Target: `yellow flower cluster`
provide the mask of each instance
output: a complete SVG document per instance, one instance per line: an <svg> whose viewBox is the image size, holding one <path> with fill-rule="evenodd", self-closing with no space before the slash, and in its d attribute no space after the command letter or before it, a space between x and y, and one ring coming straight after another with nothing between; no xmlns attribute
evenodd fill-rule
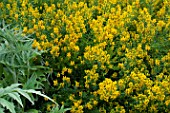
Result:
<svg viewBox="0 0 170 113"><path fill-rule="evenodd" d="M90 70L85 70L86 76L84 76L85 80L86 80L85 83L85 87L88 88L91 86L89 85L96 86L97 85L96 82L98 80L99 76L98 72L97 74L96 71L98 67L97 65L93 65L93 68Z"/></svg>
<svg viewBox="0 0 170 113"><path fill-rule="evenodd" d="M109 99L113 100L117 98L120 94L120 93L117 89L117 82L116 81L114 82L110 79L106 78L103 82L99 83L99 90L97 90L97 92L100 96L100 100L105 100L103 101L109 102Z"/></svg>
<svg viewBox="0 0 170 113"><path fill-rule="evenodd" d="M158 74L155 80L150 80L147 76L142 73L138 72L137 73L133 72L131 72L130 76L125 77L125 83L127 84L127 88L123 90L125 90L126 95L130 95L128 96L131 97L133 103L134 100L135 104L136 105L131 104L129 105L134 107L133 110L141 112L144 111L148 110L150 112L158 112L157 108L158 104L154 104L155 101L159 102L160 105L164 103L164 101L166 105L168 105L167 103L169 102L167 98L169 98L170 97L166 95L169 94L169 85L167 82L168 79L169 81L169 75L168 77L162 73ZM148 108L149 104L149 103L153 106L149 108ZM122 85L118 85L119 88Z"/></svg>
<svg viewBox="0 0 170 113"><path fill-rule="evenodd" d="M70 94L69 99L73 102L74 106L72 106L71 113L77 113L75 112L79 113L83 113L83 106L81 105L82 101L83 100L78 100L74 99L75 97L75 95L71 95Z"/></svg>
<svg viewBox="0 0 170 113"><path fill-rule="evenodd" d="M125 113L125 110L123 106L117 105L114 110L113 108L110 113Z"/></svg>
<svg viewBox="0 0 170 113"><path fill-rule="evenodd" d="M101 67L103 70L107 70L106 69L105 63L109 65L110 63L110 56L111 55L107 54L107 51L103 51L102 47L103 49L106 45L106 41L105 43L102 43L96 46L90 47L91 46L87 46L85 49L84 56L84 58L90 61L99 61L97 62L101 63Z"/></svg>

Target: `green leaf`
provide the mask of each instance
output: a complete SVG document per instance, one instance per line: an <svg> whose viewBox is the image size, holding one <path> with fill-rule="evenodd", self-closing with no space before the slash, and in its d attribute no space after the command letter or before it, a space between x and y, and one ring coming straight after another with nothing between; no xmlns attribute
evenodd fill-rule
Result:
<svg viewBox="0 0 170 113"><path fill-rule="evenodd" d="M4 113L4 109L0 107L0 113Z"/></svg>
<svg viewBox="0 0 170 113"><path fill-rule="evenodd" d="M18 86L22 85L17 83L15 84L13 84L5 88L5 90L9 92L10 91L12 91L16 88L18 88Z"/></svg>
<svg viewBox="0 0 170 113"><path fill-rule="evenodd" d="M50 113L54 113L59 111L59 107L58 106L54 108Z"/></svg>
<svg viewBox="0 0 170 113"><path fill-rule="evenodd" d="M0 98L0 104L4 107L5 107L12 113L16 113L14 108L15 108L14 104L2 98Z"/></svg>
<svg viewBox="0 0 170 113"><path fill-rule="evenodd" d="M63 104L59 110L59 106L56 106L56 107L52 109L53 110L49 112L51 113L64 113L69 110L71 110L71 108L64 108L64 106Z"/></svg>
<svg viewBox="0 0 170 113"><path fill-rule="evenodd" d="M0 107L0 113L4 113L4 109Z"/></svg>
<svg viewBox="0 0 170 113"><path fill-rule="evenodd" d="M12 84L12 85L5 88L0 88L1 94L0 92L0 97L1 97L8 94L9 93L10 93L21 84Z"/></svg>
<svg viewBox="0 0 170 113"><path fill-rule="evenodd" d="M9 69L5 69L4 68L3 73L5 77L5 81L7 85L13 84L14 82L14 80L12 76L8 70ZM12 87L11 89L13 89Z"/></svg>
<svg viewBox="0 0 170 113"><path fill-rule="evenodd" d="M0 79L1 79L3 72L3 66L4 65L0 64Z"/></svg>
<svg viewBox="0 0 170 113"><path fill-rule="evenodd" d="M36 91L32 89L28 89L30 90L23 90L28 93L33 93L48 99L54 103L57 104L56 102L49 97L43 94L39 91Z"/></svg>
<svg viewBox="0 0 170 113"><path fill-rule="evenodd" d="M39 111L35 109L31 109L27 111L25 112L27 113L39 113Z"/></svg>
<svg viewBox="0 0 170 113"><path fill-rule="evenodd" d="M64 108L64 105L62 105L60 109L61 110L65 109Z"/></svg>
<svg viewBox="0 0 170 113"><path fill-rule="evenodd" d="M37 77L32 75L23 86L23 89L34 89L35 85L37 81L37 79L36 81Z"/></svg>
<svg viewBox="0 0 170 113"><path fill-rule="evenodd" d="M71 108L66 108L65 107L64 112L71 110Z"/></svg>
<svg viewBox="0 0 170 113"><path fill-rule="evenodd" d="M64 105L62 105L59 111L62 113L66 112L67 111L72 109L70 108L64 108Z"/></svg>
<svg viewBox="0 0 170 113"><path fill-rule="evenodd" d="M23 107L23 106L20 96L17 92L11 92L13 93L8 93L9 96L15 100Z"/></svg>
<svg viewBox="0 0 170 113"><path fill-rule="evenodd" d="M29 100L32 104L33 106L34 104L34 102L28 94L23 90L18 88L17 90L16 88L16 91Z"/></svg>

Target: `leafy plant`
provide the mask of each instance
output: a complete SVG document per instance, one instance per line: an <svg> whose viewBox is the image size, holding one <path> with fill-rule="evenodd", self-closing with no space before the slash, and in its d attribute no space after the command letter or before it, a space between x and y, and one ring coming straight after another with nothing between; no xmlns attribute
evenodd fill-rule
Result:
<svg viewBox="0 0 170 113"><path fill-rule="evenodd" d="M59 106L54 107L50 112L51 113L64 113L69 110L71 110L71 108L64 108L64 105L62 105L59 109Z"/></svg>
<svg viewBox="0 0 170 113"><path fill-rule="evenodd" d="M28 89L36 89L41 88L42 85L43 87L43 81L46 81L45 73L49 73L48 68L43 66L43 61L41 55L44 52L37 49L33 49L32 47L33 39L30 38L30 36L24 36L22 35L22 31L19 27L11 28L10 29L10 25L6 25L4 24L5 22L2 23L2 29L0 29L0 76L0 81L2 86L6 86L10 85L14 83L23 83L23 88Z"/></svg>
<svg viewBox="0 0 170 113"><path fill-rule="evenodd" d="M32 47L33 39L31 39L30 35L28 36L23 36L21 28L17 27L11 28L10 29L11 25L5 25L5 24L4 20L1 24L0 22L2 28L0 30L0 87L7 87L7 89L9 89L7 86L20 83L22 84L22 89L18 90L11 89L12 93L7 94L10 90L6 93L2 93L7 90L1 89L3 92L0 91L0 95L4 97L4 95L7 95L11 97L18 102L21 106L23 109L26 105L25 101L27 97L32 104L35 99L32 95L29 96L33 98L32 99L28 98L29 94L26 98L23 98L23 104L21 101L19 93L20 95L24 94L25 97L26 93L33 93L45 97L45 95L41 94L40 91L36 91L33 89L37 89L41 90L45 86L44 85L43 81L47 83L47 79L45 75L50 72L48 68L42 65L44 64L41 55L44 52L37 49L33 49ZM7 102L7 100L3 98L1 98L1 105L4 107L8 107L6 108L13 112L14 108L13 103ZM12 106L11 109L8 105ZM0 110L3 111L3 109ZM15 85L18 86L20 85ZM3 104L6 103L8 104Z"/></svg>
<svg viewBox="0 0 170 113"><path fill-rule="evenodd" d="M20 96L21 95L25 97L27 99L33 104L34 104L34 102L30 95L31 93L31 95L34 94L41 96L48 99L54 103L57 104L57 103L52 100L52 99L47 96L43 94L39 91L35 91L34 89L25 90L18 87L22 85L20 84L13 84L5 88L0 88L0 111L1 113L5 113L4 110L5 110L4 108L8 109L11 113L16 113L15 108L14 102L12 102L11 103L10 98L13 98L11 99L17 101L18 104L22 107L24 107L21 99Z"/></svg>

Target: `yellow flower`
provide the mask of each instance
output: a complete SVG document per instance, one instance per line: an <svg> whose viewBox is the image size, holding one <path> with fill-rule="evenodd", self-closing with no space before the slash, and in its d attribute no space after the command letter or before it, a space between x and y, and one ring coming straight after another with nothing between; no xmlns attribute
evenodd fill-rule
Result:
<svg viewBox="0 0 170 113"><path fill-rule="evenodd" d="M125 92L128 96L132 91L132 90L133 89L129 88L125 90Z"/></svg>
<svg viewBox="0 0 170 113"><path fill-rule="evenodd" d="M66 67L65 66L62 70L62 72L66 72L68 68Z"/></svg>
<svg viewBox="0 0 170 113"><path fill-rule="evenodd" d="M75 81L75 85L78 89L79 85L79 82Z"/></svg>
<svg viewBox="0 0 170 113"><path fill-rule="evenodd" d="M94 107L90 104L90 103L89 101L88 103L84 106L90 110Z"/></svg>
<svg viewBox="0 0 170 113"><path fill-rule="evenodd" d="M48 12L51 13L52 12L52 8L50 7L48 7L46 11L48 14Z"/></svg>
<svg viewBox="0 0 170 113"><path fill-rule="evenodd" d="M3 2L0 2L0 8L3 8L4 5Z"/></svg>
<svg viewBox="0 0 170 113"><path fill-rule="evenodd" d="M85 82L85 86L88 90L89 89L89 85L88 82Z"/></svg>
<svg viewBox="0 0 170 113"><path fill-rule="evenodd" d="M156 58L155 63L158 67L160 65L160 61L161 60L157 59Z"/></svg>
<svg viewBox="0 0 170 113"><path fill-rule="evenodd" d="M73 62L72 60L70 63L71 66L74 66L75 64L74 60Z"/></svg>
<svg viewBox="0 0 170 113"><path fill-rule="evenodd" d="M79 51L79 46L74 46L74 50L77 51Z"/></svg>
<svg viewBox="0 0 170 113"><path fill-rule="evenodd" d="M82 66L85 62L83 59L81 62Z"/></svg>
<svg viewBox="0 0 170 113"><path fill-rule="evenodd" d="M47 60L45 63L45 66L49 66L49 62Z"/></svg>
<svg viewBox="0 0 170 113"><path fill-rule="evenodd" d="M118 63L118 67L123 69L124 68L124 64L122 63Z"/></svg>
<svg viewBox="0 0 170 113"><path fill-rule="evenodd" d="M60 77L60 73L57 73L57 77Z"/></svg>
<svg viewBox="0 0 170 113"><path fill-rule="evenodd" d="M64 102L62 100L61 104L64 105Z"/></svg>
<svg viewBox="0 0 170 113"><path fill-rule="evenodd" d="M67 70L70 75L72 73L72 69L68 68L68 70Z"/></svg>
<svg viewBox="0 0 170 113"><path fill-rule="evenodd" d="M151 106L149 110L150 112L154 112L157 113L158 111L156 106L152 105Z"/></svg>
<svg viewBox="0 0 170 113"><path fill-rule="evenodd" d="M67 47L65 46L61 49L65 52L67 51Z"/></svg>
<svg viewBox="0 0 170 113"><path fill-rule="evenodd" d="M24 27L23 32L24 33L26 33L28 31L27 27Z"/></svg>
<svg viewBox="0 0 170 113"><path fill-rule="evenodd" d="M70 78L65 76L63 76L62 80L68 82L66 83L70 83Z"/></svg>
<svg viewBox="0 0 170 113"><path fill-rule="evenodd" d="M34 39L32 46L34 48L39 47L40 44L35 40Z"/></svg>
<svg viewBox="0 0 170 113"><path fill-rule="evenodd" d="M81 104L78 108L77 113L84 113L83 108L83 106Z"/></svg>
<svg viewBox="0 0 170 113"><path fill-rule="evenodd" d="M47 107L47 111L51 111L51 105L48 104Z"/></svg>
<svg viewBox="0 0 170 113"><path fill-rule="evenodd" d="M117 73L115 71L112 75L113 78L116 78L117 77Z"/></svg>
<svg viewBox="0 0 170 113"><path fill-rule="evenodd" d="M148 106L149 100L150 99L145 99L144 104L143 102L144 106Z"/></svg>
<svg viewBox="0 0 170 113"><path fill-rule="evenodd" d="M58 3L57 2L57 6L59 9L61 5Z"/></svg>
<svg viewBox="0 0 170 113"><path fill-rule="evenodd" d="M133 87L133 83L131 82L128 84L131 89Z"/></svg>
<svg viewBox="0 0 170 113"><path fill-rule="evenodd" d="M79 105L80 104L82 103L82 99L81 99L77 101Z"/></svg>
<svg viewBox="0 0 170 113"><path fill-rule="evenodd" d="M157 26L159 31L163 30L162 29L162 27L166 26L165 25L164 21L160 20L159 22L158 20Z"/></svg>
<svg viewBox="0 0 170 113"><path fill-rule="evenodd" d="M79 105L77 101L75 103L74 101L74 106L78 108Z"/></svg>
<svg viewBox="0 0 170 113"><path fill-rule="evenodd" d="M33 28L32 28L28 30L28 33L31 34L34 32Z"/></svg>
<svg viewBox="0 0 170 113"><path fill-rule="evenodd" d="M130 13L132 12L132 6L131 5L127 5L127 12Z"/></svg>
<svg viewBox="0 0 170 113"><path fill-rule="evenodd" d="M80 91L79 94L80 98L81 97L83 93Z"/></svg>
<svg viewBox="0 0 170 113"><path fill-rule="evenodd" d="M48 98L44 98L45 101L48 101Z"/></svg>
<svg viewBox="0 0 170 113"><path fill-rule="evenodd" d="M166 100L165 103L166 106L169 106L170 102L170 100Z"/></svg>
<svg viewBox="0 0 170 113"><path fill-rule="evenodd" d="M55 28L53 29L55 34L59 34L59 29L57 27L53 27Z"/></svg>
<svg viewBox="0 0 170 113"><path fill-rule="evenodd" d="M98 103L98 101L97 100L93 100L93 105L95 105L95 107Z"/></svg>
<svg viewBox="0 0 170 113"><path fill-rule="evenodd" d="M56 58L57 57L58 57L60 53L57 52L54 54Z"/></svg>
<svg viewBox="0 0 170 113"><path fill-rule="evenodd" d="M150 50L150 46L149 45L145 45L145 48L148 52Z"/></svg>
<svg viewBox="0 0 170 113"><path fill-rule="evenodd" d="M56 86L58 85L58 81L57 80L53 80L53 85Z"/></svg>
<svg viewBox="0 0 170 113"><path fill-rule="evenodd" d="M17 21L18 19L18 14L14 14L16 15L14 16Z"/></svg>
<svg viewBox="0 0 170 113"><path fill-rule="evenodd" d="M36 36L39 37L40 35L40 33L38 32L36 32Z"/></svg>
<svg viewBox="0 0 170 113"><path fill-rule="evenodd" d="M64 85L64 82L59 84L61 85L59 86L64 87L65 83Z"/></svg>
<svg viewBox="0 0 170 113"><path fill-rule="evenodd" d="M75 96L71 94L69 97L70 100L73 101L74 101L74 98Z"/></svg>
<svg viewBox="0 0 170 113"><path fill-rule="evenodd" d="M45 30L45 26L43 24L41 27L42 30Z"/></svg>
<svg viewBox="0 0 170 113"><path fill-rule="evenodd" d="M69 51L67 54L67 57L71 58L69 57L71 57L71 53Z"/></svg>
<svg viewBox="0 0 170 113"><path fill-rule="evenodd" d="M38 25L34 24L33 28L36 32L38 29Z"/></svg>
<svg viewBox="0 0 170 113"><path fill-rule="evenodd" d="M7 9L10 10L11 9L11 5L10 4L6 4Z"/></svg>
<svg viewBox="0 0 170 113"><path fill-rule="evenodd" d="M50 105L53 107L55 107L55 104Z"/></svg>
<svg viewBox="0 0 170 113"><path fill-rule="evenodd" d="M126 49L126 45L124 43L122 46L122 50L125 50Z"/></svg>

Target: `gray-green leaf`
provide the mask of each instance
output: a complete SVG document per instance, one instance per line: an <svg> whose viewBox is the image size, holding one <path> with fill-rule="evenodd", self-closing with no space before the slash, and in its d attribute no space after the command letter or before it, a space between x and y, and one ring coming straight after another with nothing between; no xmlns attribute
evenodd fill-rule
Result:
<svg viewBox="0 0 170 113"><path fill-rule="evenodd" d="M57 103L56 102L47 96L43 94L39 91L36 91L32 89L28 89L30 90L23 90L28 93L33 93L46 98L55 103L56 105Z"/></svg>
<svg viewBox="0 0 170 113"><path fill-rule="evenodd" d="M4 113L4 109L0 107L0 113Z"/></svg>
<svg viewBox="0 0 170 113"><path fill-rule="evenodd" d="M13 93L8 93L8 95L18 102L22 107L23 107L23 106L20 96L17 92L11 92Z"/></svg>
<svg viewBox="0 0 170 113"><path fill-rule="evenodd" d="M16 88L16 91L29 100L32 104L33 106L34 104L34 102L28 94L23 90L18 88L17 90Z"/></svg>
<svg viewBox="0 0 170 113"><path fill-rule="evenodd" d="M16 113L14 109L15 108L14 104L2 98L0 98L0 104L4 107L5 107L12 113Z"/></svg>

